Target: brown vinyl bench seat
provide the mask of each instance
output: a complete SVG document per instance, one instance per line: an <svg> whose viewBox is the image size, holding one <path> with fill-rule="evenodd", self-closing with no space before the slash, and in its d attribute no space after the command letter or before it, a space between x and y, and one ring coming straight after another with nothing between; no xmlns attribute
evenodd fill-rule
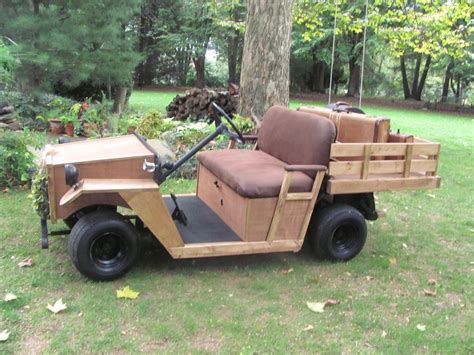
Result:
<svg viewBox="0 0 474 355"><path fill-rule="evenodd" d="M328 165L331 145L335 139L336 132L334 124L325 118L307 113L294 111L280 106L274 106L266 112L259 133L257 142L258 150L231 150L201 152L197 156L200 163L213 174L242 197L253 198L278 197L279 193L288 165ZM315 173L314 169L301 169L305 171L294 171L290 192L307 192L311 191Z"/></svg>

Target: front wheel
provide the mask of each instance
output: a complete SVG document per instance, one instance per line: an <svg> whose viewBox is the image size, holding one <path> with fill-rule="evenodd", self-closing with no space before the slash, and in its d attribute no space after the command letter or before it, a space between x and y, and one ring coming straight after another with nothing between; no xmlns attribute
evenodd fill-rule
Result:
<svg viewBox="0 0 474 355"><path fill-rule="evenodd" d="M74 265L82 274L92 279L97 280L104 281L116 279L126 273L131 267L136 257L138 249L138 238L137 233L132 224L116 212L104 210L99 210L88 214L80 218L74 226L69 236L68 249Z"/></svg>
<svg viewBox="0 0 474 355"><path fill-rule="evenodd" d="M313 250L318 258L338 261L346 261L352 259L363 249L367 235L367 228L365 220L363 216L358 210L351 206L342 204L337 204L324 208L317 212L312 221L309 229L308 234Z"/></svg>

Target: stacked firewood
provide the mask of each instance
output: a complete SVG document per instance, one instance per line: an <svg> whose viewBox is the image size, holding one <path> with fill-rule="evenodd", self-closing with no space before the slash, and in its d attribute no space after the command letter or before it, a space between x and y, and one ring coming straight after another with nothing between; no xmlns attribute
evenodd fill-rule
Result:
<svg viewBox="0 0 474 355"><path fill-rule="evenodd" d="M18 123L16 113L14 112L14 108L13 106L6 103L0 102L0 129L3 130L8 129L12 130L16 130L20 128L20 124Z"/></svg>
<svg viewBox="0 0 474 355"><path fill-rule="evenodd" d="M224 109L228 114L232 114L236 112L239 101L238 91L232 85L228 91L217 91L205 88L206 89L199 89L195 88L187 91L184 95L177 95L166 108L168 117L173 117L178 120L184 120L188 119L193 120L198 120L209 116L212 112L212 107L209 103L214 102Z"/></svg>

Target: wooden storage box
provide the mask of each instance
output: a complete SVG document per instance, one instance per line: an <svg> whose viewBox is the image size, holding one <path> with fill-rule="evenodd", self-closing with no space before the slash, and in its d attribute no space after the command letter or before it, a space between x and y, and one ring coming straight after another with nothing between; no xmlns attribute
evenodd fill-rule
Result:
<svg viewBox="0 0 474 355"><path fill-rule="evenodd" d="M262 241L266 240L275 210L277 203L278 197L270 198L246 198L239 195L202 165L200 165L198 175L197 196L207 204L243 241ZM295 235L299 235L310 200L303 201L287 201L278 227L275 240L291 240L295 238Z"/></svg>

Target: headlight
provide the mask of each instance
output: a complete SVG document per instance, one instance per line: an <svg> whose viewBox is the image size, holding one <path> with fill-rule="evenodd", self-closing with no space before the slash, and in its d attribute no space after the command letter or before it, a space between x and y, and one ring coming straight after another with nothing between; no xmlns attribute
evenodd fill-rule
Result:
<svg viewBox="0 0 474 355"><path fill-rule="evenodd" d="M65 181L68 186L74 187L74 185L76 185L78 181L78 171L76 167L72 164L65 164L64 168L65 172Z"/></svg>

